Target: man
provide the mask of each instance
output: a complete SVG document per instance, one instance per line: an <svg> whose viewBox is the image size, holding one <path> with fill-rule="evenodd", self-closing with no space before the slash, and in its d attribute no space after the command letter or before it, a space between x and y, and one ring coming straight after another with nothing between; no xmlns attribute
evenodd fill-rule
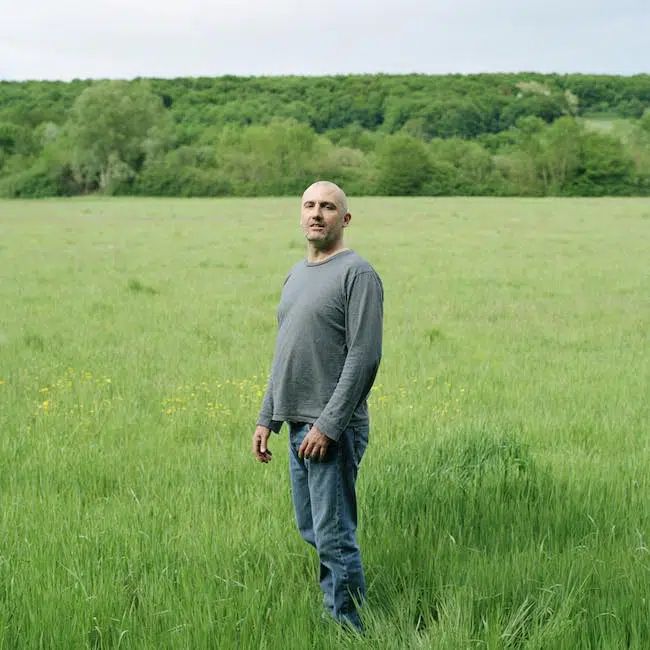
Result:
<svg viewBox="0 0 650 650"><path fill-rule="evenodd" d="M365 579L356 538L357 512L355 485L359 465L368 441L369 424L366 399L377 373L381 356L383 305L383 288L379 277L371 266L353 251L344 246L343 231L352 221L344 192L332 182L319 181L307 188L302 198L300 223L307 241L307 258L294 265L285 281L278 310L278 334L270 379L253 437L253 453L260 462L268 463L272 456L267 444L271 429L277 433L284 421L289 427L291 486L297 524L302 537L317 550L320 563L320 581L326 609L338 622L362 629L357 607L365 597Z"/></svg>

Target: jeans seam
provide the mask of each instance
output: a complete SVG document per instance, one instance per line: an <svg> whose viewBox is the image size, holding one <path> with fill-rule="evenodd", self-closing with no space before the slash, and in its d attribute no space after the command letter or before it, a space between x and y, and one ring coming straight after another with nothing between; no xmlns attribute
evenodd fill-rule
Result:
<svg viewBox="0 0 650 650"><path fill-rule="evenodd" d="M339 467L337 474L337 490L336 511L337 519L336 523L337 539L337 547L336 549L339 562L343 569L342 583L344 598L344 602L345 612L350 610L349 578L345 562L343 560L343 555L341 545L341 530L342 526L341 519L341 508L343 497L342 491L343 455L339 446L337 450L337 463ZM335 603L335 611L336 609L336 601Z"/></svg>
<svg viewBox="0 0 650 650"><path fill-rule="evenodd" d="M332 564L326 559L325 567L331 566L330 581L324 581L320 575L319 580L325 596L325 605L331 597L331 612L334 618L340 622L350 621L355 627L358 623L357 607L364 595L363 572L355 540L356 518L348 508L353 505L355 480L360 456L365 448L363 428L353 426L344 434L345 438L331 445L331 455L325 464L297 458L297 451L301 438L309 431L309 424L292 428L295 435L291 437L291 459L296 479L305 473L310 476L315 469L319 478L315 486L316 502L312 501L312 486L308 483L300 486L300 490L306 489L306 497L310 504L311 529L300 530L302 537L315 547L321 560L321 549L331 558ZM330 518L322 520L324 535L318 535L314 515L323 517L322 505L329 503ZM299 506L305 505L294 501L298 522L307 525L307 513L302 513ZM356 545L348 548L348 540ZM322 497L326 500L322 503L318 500ZM325 465L330 463L330 468L326 469ZM330 528L328 543L327 536Z"/></svg>

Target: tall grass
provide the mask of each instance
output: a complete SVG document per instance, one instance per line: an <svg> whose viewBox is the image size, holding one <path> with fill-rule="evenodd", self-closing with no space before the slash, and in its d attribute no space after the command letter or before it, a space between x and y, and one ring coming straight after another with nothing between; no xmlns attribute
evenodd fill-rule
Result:
<svg viewBox="0 0 650 650"><path fill-rule="evenodd" d="M256 465L249 452L250 438L273 349L276 298L288 267L302 255L295 200L88 200L0 203L0 648L650 648L649 443L650 208L641 200L354 199L349 241L381 273L386 289L385 356L372 397L372 439L360 472L361 540L369 585L365 636L347 635L321 619L315 558L294 529L287 473L286 434L273 438L274 462L267 466Z"/></svg>

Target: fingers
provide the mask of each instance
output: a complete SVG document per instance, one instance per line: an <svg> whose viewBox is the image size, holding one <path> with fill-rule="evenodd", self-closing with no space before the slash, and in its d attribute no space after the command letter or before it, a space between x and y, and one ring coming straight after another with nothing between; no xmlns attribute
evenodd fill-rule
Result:
<svg viewBox="0 0 650 650"><path fill-rule="evenodd" d="M270 435L270 430L265 427L260 426L256 428L253 436L252 445L252 452L259 462L268 463L272 458L272 454L267 446L267 442Z"/></svg>
<svg viewBox="0 0 650 650"><path fill-rule="evenodd" d="M328 447L328 443L324 436L318 435L310 432L303 440L299 448L298 453L299 458L302 459L317 461L323 461L326 455Z"/></svg>
<svg viewBox="0 0 650 650"><path fill-rule="evenodd" d="M309 433L303 440L299 448L298 452L299 458L310 459L314 454L317 447L318 443Z"/></svg>

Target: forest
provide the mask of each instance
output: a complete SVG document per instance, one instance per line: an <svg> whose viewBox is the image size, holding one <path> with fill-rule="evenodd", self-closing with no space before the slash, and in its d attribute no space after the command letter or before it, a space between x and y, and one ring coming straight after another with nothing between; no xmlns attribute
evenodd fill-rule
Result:
<svg viewBox="0 0 650 650"><path fill-rule="evenodd" d="M464 75L355 75L324 77L248 77L0 82L0 197L50 197L94 194L160 196L276 196L296 194L316 178L331 178L354 195L610 196L650 196L650 76L560 75L524 73Z"/></svg>

